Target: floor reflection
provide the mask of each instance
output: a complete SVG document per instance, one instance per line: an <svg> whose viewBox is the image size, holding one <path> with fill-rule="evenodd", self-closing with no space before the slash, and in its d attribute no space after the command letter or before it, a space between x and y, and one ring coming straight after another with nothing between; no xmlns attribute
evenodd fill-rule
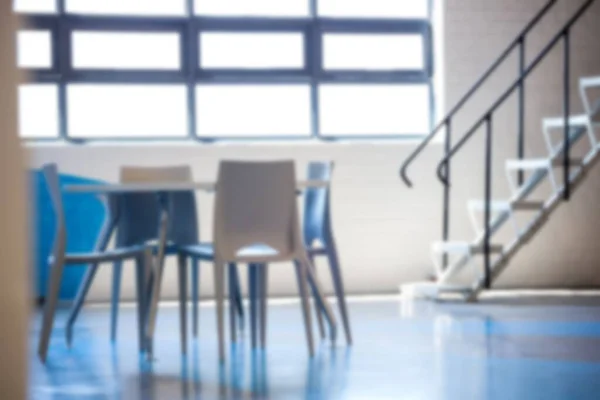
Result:
<svg viewBox="0 0 600 400"><path fill-rule="evenodd" d="M288 372L279 373L279 381L272 382L270 378L269 357L267 351L246 349L236 344L230 351L230 357L227 363L218 367L218 379L214 382L209 376L203 382L202 377L199 351L192 351L190 355L181 359L180 376L163 375L148 363L140 362L140 376L137 395L132 392L115 394L114 399L130 398L135 395L142 399L156 400L161 399L176 399L189 400L202 398L223 400L234 399L314 399L341 398L346 384L346 377L352 349L331 348L321 352L315 358L305 361L304 381L296 374L297 364ZM114 369L117 376L118 367L118 362ZM90 381L96 381L95 378L90 377Z"/></svg>

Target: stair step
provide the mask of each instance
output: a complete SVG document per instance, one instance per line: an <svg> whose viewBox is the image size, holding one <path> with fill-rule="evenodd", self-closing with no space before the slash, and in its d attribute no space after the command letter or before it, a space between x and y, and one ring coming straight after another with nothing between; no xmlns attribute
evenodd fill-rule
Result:
<svg viewBox="0 0 600 400"><path fill-rule="evenodd" d="M587 88L600 87L600 76L595 76L591 77L586 77L580 78L580 86L583 88Z"/></svg>
<svg viewBox="0 0 600 400"><path fill-rule="evenodd" d="M493 200L490 204L490 209L495 212L509 211L513 210L518 211L536 211L541 209L545 206L543 201L537 201L517 200L513 201L497 200ZM485 202L482 200L474 199L469 201L469 208L479 211L485 211Z"/></svg>
<svg viewBox="0 0 600 400"><path fill-rule="evenodd" d="M432 246L432 251L438 253L442 254L449 253L472 254L480 254L484 252L483 248L483 244L475 244L468 242L464 242L456 241L454 242L435 242ZM503 246L496 244L491 244L490 249L492 253L501 253L503 250Z"/></svg>
<svg viewBox="0 0 600 400"><path fill-rule="evenodd" d="M563 161L561 157L555 157L553 158L525 159L521 160L515 159L511 159L507 160L505 165L508 170L535 170L548 169L552 167L558 167L563 165ZM583 163L583 159L579 158L572 158L570 162L570 166L581 166Z"/></svg>
<svg viewBox="0 0 600 400"><path fill-rule="evenodd" d="M585 114L581 114L579 115L575 115L569 116L568 120L571 127L587 127L589 123L589 117ZM564 128L565 124L565 117L555 117L553 118L547 118L543 119L543 125L544 129L555 128Z"/></svg>

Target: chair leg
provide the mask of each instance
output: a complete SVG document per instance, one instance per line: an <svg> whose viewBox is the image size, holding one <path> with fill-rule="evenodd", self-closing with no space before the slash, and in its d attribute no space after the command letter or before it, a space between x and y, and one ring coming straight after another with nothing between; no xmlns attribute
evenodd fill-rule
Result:
<svg viewBox="0 0 600 400"><path fill-rule="evenodd" d="M313 301L315 309L316 317L318 325L321 340L325 338L325 332L323 319L322 310L319 305L319 301L315 298ZM311 267L313 268L313 272L316 277L317 273L314 255L311 254L310 253L309 256L311 263Z"/></svg>
<svg viewBox="0 0 600 400"><path fill-rule="evenodd" d="M353 342L349 318L342 275L339 263L336 245L334 239L330 238L327 244L327 255L332 275L332 278L339 308L342 319L347 344L351 346Z"/></svg>
<svg viewBox="0 0 600 400"><path fill-rule="evenodd" d="M315 298L318 302L321 309L322 309L329 324L330 330L330 341L335 342L337 335L337 326L336 322L335 317L327 300L324 295L322 288L317 278L313 273L313 269L310 265L310 261L307 256L299 261L306 267L306 272L308 275L308 281L312 287Z"/></svg>
<svg viewBox="0 0 600 400"><path fill-rule="evenodd" d="M76 320L79 314L84 303L85 299L97 272L98 268L98 264L90 264L87 269L86 273L77 294L72 307L66 326L66 338L68 346L71 347L73 338L73 327Z"/></svg>
<svg viewBox="0 0 600 400"><path fill-rule="evenodd" d="M250 316L251 344L253 349L256 348L257 342L257 314L258 282L258 275L257 266L254 264L250 264L248 269L249 273L249 289L250 311Z"/></svg>
<svg viewBox="0 0 600 400"><path fill-rule="evenodd" d="M178 269L179 291L180 326L181 353L183 355L187 354L187 260L186 256L180 254L178 257Z"/></svg>
<svg viewBox="0 0 600 400"><path fill-rule="evenodd" d="M146 280L146 264L145 266L146 259L139 255L136 259L136 284L137 306L138 332L138 337L139 353L142 354L146 351L146 336L145 332L146 322L146 312L147 308L145 284Z"/></svg>
<svg viewBox="0 0 600 400"><path fill-rule="evenodd" d="M225 267L224 263L216 259L214 263L214 280L216 304L216 310L218 341L219 361L224 363L225 358L224 321L224 283Z"/></svg>
<svg viewBox="0 0 600 400"><path fill-rule="evenodd" d="M261 304L260 309L260 332L261 336L260 338L261 348L266 349L266 338L267 316L268 282L268 264L263 264L260 268L260 300Z"/></svg>
<svg viewBox="0 0 600 400"><path fill-rule="evenodd" d="M234 275L235 293L235 299L237 310L239 317L239 325L241 330L244 330L245 325L244 316L244 312L243 301L240 282L239 273L237 266L234 262L232 271Z"/></svg>
<svg viewBox="0 0 600 400"><path fill-rule="evenodd" d="M146 336L148 343L148 357L151 358L152 354L152 348L157 316L158 304L160 298L161 278L161 270L163 267L158 260L154 260L151 267L152 271L150 279L151 285L149 292L150 292L147 308L146 321Z"/></svg>
<svg viewBox="0 0 600 400"><path fill-rule="evenodd" d="M237 307L235 298L236 296L235 272L236 266L234 263L229 263L228 267L229 307L230 331L231 342L233 343L237 342Z"/></svg>
<svg viewBox="0 0 600 400"><path fill-rule="evenodd" d="M199 316L198 312L199 300L199 272L200 262L198 259L192 258L191 276L192 306L192 315L193 337L197 339L198 333L198 320Z"/></svg>
<svg viewBox="0 0 600 400"><path fill-rule="evenodd" d="M296 262L295 265L300 297L301 299L305 328L306 335L309 353L310 357L314 357L314 345L312 333L312 328L311 311L309 303L308 295L307 280L307 269L305 264Z"/></svg>
<svg viewBox="0 0 600 400"><path fill-rule="evenodd" d="M145 345L145 349L148 354L152 354L152 347L153 343L147 335L148 323L150 311L151 303L152 276L154 272L153 262L154 264L153 252L151 249L147 249L143 255L143 284L142 286L144 295L143 311L144 324L142 333L144 337Z"/></svg>
<svg viewBox="0 0 600 400"><path fill-rule="evenodd" d="M120 292L122 277L122 261L118 261L113 263L113 269L111 303L111 327L110 325L111 333L111 341L115 342L116 340L118 321L119 306L120 296Z"/></svg>
<svg viewBox="0 0 600 400"><path fill-rule="evenodd" d="M50 267L50 278L48 282L48 286L46 296L46 302L44 310L42 326L38 348L38 355L41 361L44 363L46 362L49 343L55 315L56 308L58 300L64 267L64 260L56 260Z"/></svg>
<svg viewBox="0 0 600 400"><path fill-rule="evenodd" d="M148 358L152 358L154 332L155 332L157 314L164 267L165 253L165 248L169 219L168 211L166 209L165 201L163 196L159 196L162 209L160 213L160 221L158 235L158 241L159 245L157 251L156 260L153 264L153 270L151 276L151 283L147 286L151 291L149 305L149 310L147 314L146 324L148 345Z"/></svg>

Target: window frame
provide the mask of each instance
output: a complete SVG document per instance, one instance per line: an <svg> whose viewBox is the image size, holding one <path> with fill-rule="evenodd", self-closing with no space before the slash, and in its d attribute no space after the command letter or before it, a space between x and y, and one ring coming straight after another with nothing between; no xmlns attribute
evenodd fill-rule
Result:
<svg viewBox="0 0 600 400"><path fill-rule="evenodd" d="M57 14L21 14L29 20L26 29L50 30L52 41L52 69L38 69L22 68L29 78L25 83L57 83L59 90L59 138L25 139L22 140L63 140L76 143L105 140L116 141L170 141L193 140L206 143L218 141L305 140L336 141L410 140L423 137L424 133L388 135L324 135L320 130L319 84L426 84L429 88L430 128L435 119L434 65L432 15L432 0L427 0L429 12L428 19L369 19L322 17L317 15L317 0L310 0L310 17L219 17L194 15L194 0L187 0L187 15L182 17L108 16L69 14L64 9L64 0L57 0ZM67 126L68 116L66 88L69 83L111 84L119 83L156 85L167 84L184 84L187 88L188 135L184 137L88 138L70 138ZM196 130L196 86L208 84L263 85L292 84L309 84L311 89L311 135L307 137L265 135L256 137L200 136ZM180 70L131 69L74 69L71 62L72 34L77 31L133 32L166 32L179 34L180 47ZM204 32L235 33L300 33L304 40L304 65L302 69L276 68L254 69L220 68L202 68L201 63L200 34ZM423 69L419 70L325 70L322 62L323 38L328 33L367 34L417 34L423 37Z"/></svg>

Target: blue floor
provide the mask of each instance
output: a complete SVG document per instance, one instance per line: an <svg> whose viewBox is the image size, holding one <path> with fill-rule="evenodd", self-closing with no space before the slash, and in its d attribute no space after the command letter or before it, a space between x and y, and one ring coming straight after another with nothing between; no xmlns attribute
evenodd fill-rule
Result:
<svg viewBox="0 0 600 400"><path fill-rule="evenodd" d="M64 338L65 312L59 315L53 337L47 366L41 365L34 356L39 320L35 319L31 335L31 399L169 399L504 399L600 399L600 299L556 299L528 300L488 300L478 304L438 304L423 302L402 302L396 299L351 302L350 307L355 345L347 349L341 334L336 347L322 341L315 359L308 358L299 304L269 305L268 347L266 351L251 351L247 332L238 343L228 349L228 361L223 367L217 363L214 308L208 306L202 307L200 337L191 343L189 355L181 358L179 347L178 308L166 306L161 309L156 336L156 360L150 364L140 360L137 351L135 308L125 306L121 312L118 342L112 346L109 340L109 315L107 307L85 308L76 328L73 348L68 350Z"/></svg>

